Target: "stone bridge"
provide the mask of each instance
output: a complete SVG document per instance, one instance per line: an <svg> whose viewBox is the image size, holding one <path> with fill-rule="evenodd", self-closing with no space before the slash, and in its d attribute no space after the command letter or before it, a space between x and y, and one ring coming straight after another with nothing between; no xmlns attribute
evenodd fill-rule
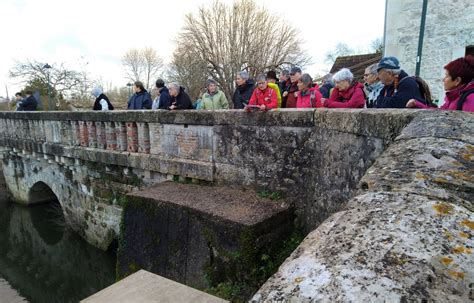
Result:
<svg viewBox="0 0 474 303"><path fill-rule="evenodd" d="M439 204L440 211L462 217L467 210L466 226L472 229L472 173L472 163L472 114L406 110L288 110L248 113L235 110L222 111L44 112L0 112L0 143L4 176L11 195L20 203L31 204L57 197L62 207L66 220L89 242L105 250L118 235L124 194L167 180L187 180L194 183L207 182L241 188L281 192L294 208L298 223L308 233L315 230L253 299L257 301L294 299L311 300L318 292L323 300L354 299L349 286L362 274L351 268L339 285L328 284L340 264L345 264L342 252L353 247L357 235L366 236L364 221L370 222L370 215L350 224L352 218L359 218L359 209L364 214L374 213L374 207L388 200L395 213L403 211L397 208L404 199L399 192L424 196L411 198L415 206L424 203L436 206L433 198L453 204ZM458 144L458 150L468 150L467 154L452 158L450 166L457 168L461 173L439 176L428 191L418 186L425 180L430 180L444 156L451 152L441 144ZM405 251L403 256L390 257L385 265L390 267L416 263L413 258L423 259L420 255L408 257ZM393 214L384 214L384 219L373 223L379 233L389 226ZM452 270L453 275L464 271L474 262L458 258L462 271ZM336 265L315 257L321 255L340 256ZM415 153L417 163L429 163L417 173L410 158ZM446 225L444 230L457 232L471 240L473 235ZM355 263L376 255L365 252L354 257ZM392 163L390 158L407 156L410 166L399 161ZM323 295L324 287L333 287L332 295L340 293L342 297ZM339 235L350 234L334 243L330 227ZM451 178L461 178L464 183L450 185ZM426 161L422 157L425 147L430 149ZM449 289L454 291L467 285L462 283ZM324 251L324 243L331 243L331 249ZM373 240L387 242L394 237L393 237ZM313 260L314 266L307 266L307 260ZM440 239L442 232L429 239ZM464 252L470 252L468 245L463 245ZM367 249L379 249L369 243ZM465 273L472 282L472 272ZM363 285L354 292L365 290ZM396 185L408 182L411 186ZM340 291L347 288L347 296ZM429 141L426 137L435 139L435 143ZM384 288L378 284L377 291Z"/></svg>
<svg viewBox="0 0 474 303"><path fill-rule="evenodd" d="M0 144L3 160L3 171L9 191L15 200L24 204L36 203L57 197L70 224L90 243L104 249L118 236L124 194L157 182L174 179L201 180L221 184L283 192L294 200L299 218L307 231L311 230L348 199L366 169L412 118L413 114L405 111L370 112L366 111L285 111L262 113L247 113L232 110L215 112L120 111L108 112L0 112Z"/></svg>

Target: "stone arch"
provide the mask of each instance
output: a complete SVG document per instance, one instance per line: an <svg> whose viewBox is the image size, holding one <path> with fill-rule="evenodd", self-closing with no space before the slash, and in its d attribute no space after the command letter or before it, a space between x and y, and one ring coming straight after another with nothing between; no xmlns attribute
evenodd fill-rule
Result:
<svg viewBox="0 0 474 303"><path fill-rule="evenodd" d="M67 226L64 213L58 197L48 184L39 180L31 187L28 193L28 203L31 205L30 214L31 221L35 229L44 242L50 245L54 245L62 240L64 229Z"/></svg>
<svg viewBox="0 0 474 303"><path fill-rule="evenodd" d="M59 200L58 197L53 191L50 186L45 183L41 181L37 181L30 189L28 195L28 203L31 204L44 203L50 201Z"/></svg>

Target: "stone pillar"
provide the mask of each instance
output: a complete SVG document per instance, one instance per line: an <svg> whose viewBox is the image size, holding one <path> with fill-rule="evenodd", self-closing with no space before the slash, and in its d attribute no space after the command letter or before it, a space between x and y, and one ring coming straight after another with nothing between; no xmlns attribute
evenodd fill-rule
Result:
<svg viewBox="0 0 474 303"><path fill-rule="evenodd" d="M96 130L95 122L91 121L86 121L88 133L89 143L89 147L95 148L97 147L97 143Z"/></svg>
<svg viewBox="0 0 474 303"><path fill-rule="evenodd" d="M81 144L81 136L80 127L78 121L71 121L71 134L74 146L80 146Z"/></svg>
<svg viewBox="0 0 474 303"><path fill-rule="evenodd" d="M151 145L150 149L150 153L153 154L161 154L162 150L161 149L161 135L163 131L163 126L162 124L154 123L149 123L150 145Z"/></svg>
<svg viewBox="0 0 474 303"><path fill-rule="evenodd" d="M44 133L46 137L46 142L50 142L50 143L54 142L53 128L52 121L47 120L43 120L42 122L44 131L45 131Z"/></svg>
<svg viewBox="0 0 474 303"><path fill-rule="evenodd" d="M106 141L107 147L105 147L109 150L116 150L117 148L117 138L116 133L115 126L114 122L105 122L106 130Z"/></svg>
<svg viewBox="0 0 474 303"><path fill-rule="evenodd" d="M137 123L138 133L138 152L141 153L145 153L149 154L150 152L150 132L148 123Z"/></svg>
<svg viewBox="0 0 474 303"><path fill-rule="evenodd" d="M7 126L6 130L8 131L6 132L8 137L12 137L12 132L13 134L12 130L13 126L11 119L7 119L6 122Z"/></svg>
<svg viewBox="0 0 474 303"><path fill-rule="evenodd" d="M33 127L35 130L35 137L36 141L40 141L41 139L41 131L40 127L39 122L38 120L33 120L32 123L33 123Z"/></svg>
<svg viewBox="0 0 474 303"><path fill-rule="evenodd" d="M50 126L52 134L52 142L56 143L60 143L62 142L61 129L61 125L60 121L50 121Z"/></svg>
<svg viewBox="0 0 474 303"><path fill-rule="evenodd" d="M116 133L118 150L125 151L127 150L127 130L126 126L124 122L117 122L115 123L116 129L115 127Z"/></svg>
<svg viewBox="0 0 474 303"><path fill-rule="evenodd" d="M88 133L88 129L85 121L79 121L80 135L80 145L83 147L87 147L89 146Z"/></svg>
<svg viewBox="0 0 474 303"><path fill-rule="evenodd" d="M30 140L36 140L37 138L36 130L37 132L34 122L34 120L29 120L27 121L28 123L30 135L28 136L32 139Z"/></svg>
<svg viewBox="0 0 474 303"><path fill-rule="evenodd" d="M138 141L137 126L135 122L128 122L126 123L127 143L127 151L130 152L137 152L138 150Z"/></svg>
<svg viewBox="0 0 474 303"><path fill-rule="evenodd" d="M61 120L63 121L59 121L60 125L60 141L63 145L67 145L69 146L73 145L73 139L71 130L72 130L70 122L65 120Z"/></svg>
<svg viewBox="0 0 474 303"><path fill-rule="evenodd" d="M44 121L41 120L37 120L39 133L39 140L44 142L45 140L46 142L46 137Z"/></svg>
<svg viewBox="0 0 474 303"><path fill-rule="evenodd" d="M5 119L0 119L0 134L3 136L5 136L5 132L6 128L5 123Z"/></svg>
<svg viewBox="0 0 474 303"><path fill-rule="evenodd" d="M97 148L104 149L105 149L107 144L106 139L106 132L104 122L95 122L96 127L97 141Z"/></svg>
<svg viewBox="0 0 474 303"><path fill-rule="evenodd" d="M18 121L20 121L20 126L22 130L22 138L25 139L32 139L30 130L29 129L29 125L28 120L22 120L24 119Z"/></svg>

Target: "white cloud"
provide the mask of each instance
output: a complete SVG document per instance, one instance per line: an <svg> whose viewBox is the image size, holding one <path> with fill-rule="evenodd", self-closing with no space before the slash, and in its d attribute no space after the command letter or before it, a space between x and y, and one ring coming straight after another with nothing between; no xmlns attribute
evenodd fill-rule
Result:
<svg viewBox="0 0 474 303"><path fill-rule="evenodd" d="M112 82L116 85L123 85L126 81L119 61L125 51L131 48L154 47L167 63L170 59L175 46L173 41L183 24L183 18L185 14L197 11L198 7L203 4L210 5L214 0L188 1L100 1L87 0L77 1L39 0L5 0L0 3L0 25L3 41L8 41L8 45L2 47L2 54L0 58L0 84L2 88L6 85L12 86L10 93L18 88L13 86L7 75L15 60L32 59L47 62L64 62L71 66L87 68L94 77L101 78L105 82ZM315 64L305 69L313 74L324 68L324 54L339 42L344 42L355 48L366 48L372 40L383 35L384 8L385 0L370 0L348 1L340 0L320 1L256 0L261 4L300 30L304 45Z"/></svg>

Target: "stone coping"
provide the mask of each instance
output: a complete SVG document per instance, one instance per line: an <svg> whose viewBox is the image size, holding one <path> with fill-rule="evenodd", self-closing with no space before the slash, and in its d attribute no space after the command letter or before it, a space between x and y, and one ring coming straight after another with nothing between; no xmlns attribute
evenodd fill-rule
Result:
<svg viewBox="0 0 474 303"><path fill-rule="evenodd" d="M69 111L39 112L0 112L0 119L56 121L89 121L112 122L131 122L192 125L203 125L212 126L216 125L247 126L310 127L315 127L367 136L373 136L393 140L401 131L407 125L416 117L431 116L435 118L443 111L403 109L280 109L275 111L246 113L240 110L199 111L193 110L173 111L159 110L111 111L107 112L95 111L79 111L73 112Z"/></svg>
<svg viewBox="0 0 474 303"><path fill-rule="evenodd" d="M195 289L144 270L141 270L99 292L81 301L83 303L120 302L181 302L224 303L228 301L216 297Z"/></svg>
<svg viewBox="0 0 474 303"><path fill-rule="evenodd" d="M281 212L288 210L288 206L283 201L273 201L269 199L258 197L256 192L252 190L233 189L228 187L206 186L189 184L185 184L174 182L165 182L127 195L133 199L147 200L151 203L171 203L181 207L197 210L198 212L248 226L256 225L276 215Z"/></svg>

